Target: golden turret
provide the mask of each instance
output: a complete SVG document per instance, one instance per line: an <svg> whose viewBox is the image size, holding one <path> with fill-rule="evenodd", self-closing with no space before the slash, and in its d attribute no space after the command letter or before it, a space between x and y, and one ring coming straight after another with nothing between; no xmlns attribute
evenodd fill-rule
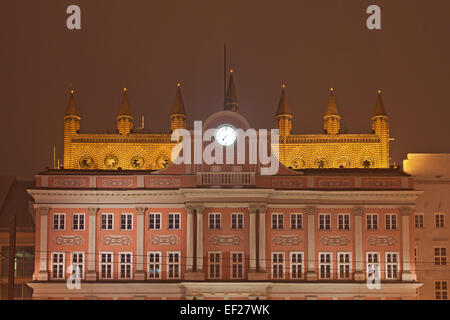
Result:
<svg viewBox="0 0 450 320"><path fill-rule="evenodd" d="M281 94L277 111L276 116L275 114L276 127L279 131L280 138L285 138L291 134L292 126L292 114L286 98L285 87L286 87L283 83Z"/></svg>
<svg viewBox="0 0 450 320"><path fill-rule="evenodd" d="M181 92L181 85L182 84L178 83L177 88L177 90L173 106L172 112L170 115L170 124L171 130L172 132L177 129L185 129L186 127L186 114L185 112L183 100Z"/></svg>
<svg viewBox="0 0 450 320"><path fill-rule="evenodd" d="M72 137L78 134L80 129L80 122L81 118L79 115L76 104L74 96L74 90L70 90L70 96L68 104L66 108L64 119L64 167L70 167L70 161L72 158L72 145L71 143Z"/></svg>
<svg viewBox="0 0 450 320"><path fill-rule="evenodd" d="M126 135L130 134L133 128L133 118L129 104L127 94L127 90L125 87L123 90L123 94L122 101L120 106L119 113L116 118L117 122L117 127L118 133L122 135Z"/></svg>
<svg viewBox="0 0 450 320"><path fill-rule="evenodd" d="M340 120L341 118L335 101L334 94L334 89L330 87L330 93L327 107L325 113L323 117L324 123L324 132L330 135L336 135L340 133Z"/></svg>

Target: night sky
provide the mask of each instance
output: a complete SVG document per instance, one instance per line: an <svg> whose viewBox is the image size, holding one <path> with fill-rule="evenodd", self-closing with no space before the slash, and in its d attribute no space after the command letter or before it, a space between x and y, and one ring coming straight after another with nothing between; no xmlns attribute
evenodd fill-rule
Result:
<svg viewBox="0 0 450 320"><path fill-rule="evenodd" d="M154 1L144 0L65 0L19 1L2 1L0 12L0 36L1 174L13 174L26 179L51 165L53 144L62 162L63 138L63 118L71 83L75 91L77 104L82 118L81 133L114 131L123 87L127 87L136 126L140 125L141 115L145 115L147 127L157 132L169 132L169 115L178 81L182 82L182 89L189 127L223 107L223 43L227 42L229 63L235 70L235 80L242 113L254 128L272 127L282 83L287 84L287 97L293 113L293 133L322 133L322 117L327 103L329 88L334 87L343 127L350 133L368 133L378 88L382 88L385 107L390 116L391 134L397 140L391 144L391 157L398 165L407 153L418 152L450 153L450 99L450 0L419 1L413 0L380 1L344 0L277 1L211 0ZM66 29L66 7L71 4L80 5L82 14L82 28L79 32ZM366 9L371 3L381 6L381 30L367 30L366 25Z"/></svg>

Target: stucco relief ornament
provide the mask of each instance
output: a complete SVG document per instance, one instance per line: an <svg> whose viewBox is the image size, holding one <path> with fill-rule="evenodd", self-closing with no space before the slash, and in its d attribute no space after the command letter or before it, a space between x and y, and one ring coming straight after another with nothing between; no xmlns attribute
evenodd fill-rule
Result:
<svg viewBox="0 0 450 320"><path fill-rule="evenodd" d="M77 236L56 236L54 240L55 244L58 245L79 245L83 242L83 238L81 236L75 235Z"/></svg>
<svg viewBox="0 0 450 320"><path fill-rule="evenodd" d="M127 236L105 236L102 238L102 242L106 245L128 245L130 242L130 238Z"/></svg>
<svg viewBox="0 0 450 320"><path fill-rule="evenodd" d="M176 245L179 240L179 238L175 235L160 235L162 236L154 235L150 240L150 242L154 245Z"/></svg>
<svg viewBox="0 0 450 320"><path fill-rule="evenodd" d="M328 246L332 246L347 245L350 241L347 237L343 236L325 236L321 238L320 242L324 245Z"/></svg>
<svg viewBox="0 0 450 320"><path fill-rule="evenodd" d="M242 240L240 236L234 235L216 235L212 237L211 237L209 241L214 245L237 245L241 244Z"/></svg>
<svg viewBox="0 0 450 320"><path fill-rule="evenodd" d="M386 245L394 245L397 241L395 237L391 236L372 236L368 239L368 243L371 245L379 246Z"/></svg>
<svg viewBox="0 0 450 320"><path fill-rule="evenodd" d="M301 241L302 243L302 238L299 238L301 237L295 235L291 236L285 235L279 235L274 237L273 237L272 241L277 245L298 245Z"/></svg>

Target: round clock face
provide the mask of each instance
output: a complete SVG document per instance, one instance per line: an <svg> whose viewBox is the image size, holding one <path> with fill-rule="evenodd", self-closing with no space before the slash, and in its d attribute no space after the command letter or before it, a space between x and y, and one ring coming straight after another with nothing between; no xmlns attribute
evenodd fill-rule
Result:
<svg viewBox="0 0 450 320"><path fill-rule="evenodd" d="M215 138L217 142L224 146L228 146L233 144L236 141L237 135L236 129L233 126L229 125L223 125L219 127L218 127L215 134Z"/></svg>

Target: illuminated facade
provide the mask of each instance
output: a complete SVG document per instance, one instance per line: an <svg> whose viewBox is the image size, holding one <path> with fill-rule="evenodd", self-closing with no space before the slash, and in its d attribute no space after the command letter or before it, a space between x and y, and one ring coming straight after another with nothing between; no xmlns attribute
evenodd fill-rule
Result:
<svg viewBox="0 0 450 320"><path fill-rule="evenodd" d="M170 164L162 170L84 170L76 169L50 170L36 176L36 188L27 190L34 200L36 219L36 255L34 279L30 284L37 299L340 299L417 299L417 287L413 256L414 233L413 225L415 202L420 193L414 190L414 179L396 168L341 168L291 169L281 165L275 175L260 175L260 165L247 162L240 164ZM229 87L225 109L212 115L203 122L203 131L225 125L246 131L250 127L248 121L237 112L236 93ZM70 265L81 269L81 288L70 290L65 282L71 274ZM371 289L366 282L372 268L379 271L381 282L380 288ZM118 120L122 131L127 131L131 124L125 106ZM331 132L328 139L334 139L336 122L326 125ZM119 139L122 135L118 134L101 143L107 148L109 139ZM133 154L124 151L123 157L129 160ZM125 92L123 106L128 105ZM99 158L109 153L101 151ZM113 142L110 148L118 148Z"/></svg>
<svg viewBox="0 0 450 320"><path fill-rule="evenodd" d="M293 169L312 168L389 168L389 145L390 141L388 117L382 102L381 91L379 91L372 117L372 134L354 134L342 133L340 127L341 117L335 100L333 88L330 92L329 99L323 118L324 134L298 134L292 133L293 123L293 117L287 101L284 84L275 118L276 128L280 129L280 162L284 165ZM120 168L124 170L157 170L166 167L171 161L171 151L175 144L171 139L171 132L161 133L150 133L142 128L135 128L135 122L130 106L125 88L117 117L117 134L98 134L80 133L80 126L81 118L76 105L73 90L71 94L64 118L64 169L115 169ZM180 85L178 85L175 100L170 117L170 131L180 128L186 128L186 113L183 102ZM225 110L239 112L239 105L232 72L230 76L224 106Z"/></svg>

